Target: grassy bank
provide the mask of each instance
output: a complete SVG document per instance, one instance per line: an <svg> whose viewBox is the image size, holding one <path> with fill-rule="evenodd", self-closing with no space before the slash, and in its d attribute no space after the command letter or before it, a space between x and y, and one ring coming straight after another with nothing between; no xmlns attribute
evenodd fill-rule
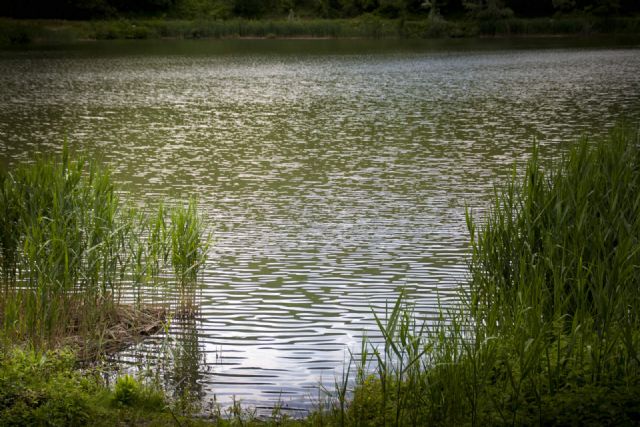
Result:
<svg viewBox="0 0 640 427"><path fill-rule="evenodd" d="M472 253L469 284L460 294L464 307L442 311L439 322L419 323L401 299L386 315L376 318L385 341L382 345L365 345L358 363L354 400L346 402L343 393L335 393L337 416L348 425L633 425L640 423L640 186L640 135L637 130L617 129L608 140L578 143L557 165L544 172L535 151L522 178L514 179L504 190L496 193L494 204L485 221L478 226L468 214Z"/></svg>
<svg viewBox="0 0 640 427"><path fill-rule="evenodd" d="M122 374L110 381L100 365L78 369L77 360L73 352L66 349L51 351L22 350L16 347L9 349L0 347L0 426L133 426L141 425L162 426L293 426L313 425L310 420L296 420L288 417L277 407L273 409L270 419L258 418L252 408L243 408L239 401L227 407L216 405L209 408L205 416L196 416L202 409L192 401L188 395L170 397L168 392L164 390L159 377L149 370L135 376Z"/></svg>
<svg viewBox="0 0 640 427"><path fill-rule="evenodd" d="M0 45L50 44L75 42L86 40L147 39L175 38L180 39L208 39L252 37L263 38L405 38L411 39L492 36L577 35L620 34L640 34L640 17L603 18L589 17L542 18L524 19L514 18L482 21L468 20L451 21L440 18L416 20L386 19L371 15L365 15L357 18L342 19L249 20L245 19L207 20L124 19L104 21L0 20Z"/></svg>
<svg viewBox="0 0 640 427"><path fill-rule="evenodd" d="M132 424L141 419L150 419L158 421L169 420L162 414L165 404L164 395L151 384L143 385L129 377L124 377L112 388L106 387L101 380L98 372L81 372L76 369L74 355L68 351L44 352L13 350L0 352L0 425L105 425Z"/></svg>
<svg viewBox="0 0 640 427"><path fill-rule="evenodd" d="M172 425L179 422L179 414L185 412L181 399L168 399L157 376L141 378L122 376L111 385L107 380L111 374L100 371L98 367L79 369L103 354L113 352L161 329L174 317L189 318L198 310L198 273L205 259L209 240L194 201L167 209L161 205L153 212L139 210L122 201L108 169L81 157L72 159L65 146L61 158L42 158L8 171L0 170L0 425L134 425L139 422Z"/></svg>

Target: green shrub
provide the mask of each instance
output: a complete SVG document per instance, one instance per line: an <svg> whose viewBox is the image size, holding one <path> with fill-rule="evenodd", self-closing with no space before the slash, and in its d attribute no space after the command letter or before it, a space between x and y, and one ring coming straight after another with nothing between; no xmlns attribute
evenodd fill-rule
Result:
<svg viewBox="0 0 640 427"><path fill-rule="evenodd" d="M93 396L99 394L101 389L99 383L92 379L81 376L74 368L75 360L72 353L63 351L41 353L14 349L3 355L0 365L0 425L57 425L62 426L87 425L90 419L99 418L100 410L93 402Z"/></svg>
<svg viewBox="0 0 640 427"><path fill-rule="evenodd" d="M0 426L74 426L97 425L103 426L122 425L174 425L175 419L167 410L165 394L153 384L144 384L129 375L121 377L117 380L113 391L107 387L99 370L92 368L78 369L74 355L70 350L64 350L41 352L30 350L22 350L15 347L0 353Z"/></svg>

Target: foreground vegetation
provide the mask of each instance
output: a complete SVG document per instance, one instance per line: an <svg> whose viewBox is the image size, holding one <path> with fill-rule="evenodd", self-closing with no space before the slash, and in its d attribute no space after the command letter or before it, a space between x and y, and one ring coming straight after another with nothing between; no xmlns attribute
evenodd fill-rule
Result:
<svg viewBox="0 0 640 427"><path fill-rule="evenodd" d="M166 398L152 379L122 377L110 386L92 371L78 372L67 353L26 352L7 347L0 354L0 421L13 424L110 424L114 422L163 424L274 425L360 426L417 425L637 425L640 421L640 212L640 132L619 127L607 140L577 143L555 166L542 168L536 148L525 172L496 193L493 207L478 226L470 213L466 216L471 237L470 281L460 290L460 307L442 307L439 320L421 321L401 297L385 314L375 313L383 341L367 340L320 402L316 411L304 420L289 420L276 409L272 420L260 421L238 405L210 410L208 420L183 417L203 409Z"/></svg>
<svg viewBox="0 0 640 427"><path fill-rule="evenodd" d="M65 147L61 161L38 159L34 164L22 166L11 172L0 171L0 338L14 342L25 343L39 351L66 345L76 346L82 357L91 357L123 338L131 338L131 332L150 334L160 327L166 313L184 315L195 310L198 284L197 274L206 256L207 240L193 200L188 207L178 206L169 211L161 206L151 215L122 203L108 171L85 159L71 160Z"/></svg>
<svg viewBox="0 0 640 427"><path fill-rule="evenodd" d="M15 349L0 352L0 425L58 425L62 426L83 425L117 425L121 423L133 423L142 418L147 419L164 420L159 413L164 407L165 401L162 392L151 386L144 386L128 377L124 377L111 389L104 386L97 372L81 372L76 368L74 355L68 351L46 352L23 351Z"/></svg>
<svg viewBox="0 0 640 427"><path fill-rule="evenodd" d="M353 400L341 415L352 425L638 425L640 414L640 133L618 128L607 141L592 143L585 140L573 148L557 165L544 172L535 150L522 179L514 178L504 191L496 192L495 203L481 226L477 226L469 213L467 217L472 249L469 286L461 291L463 307L444 310L438 323L419 323L400 299L384 319L377 320L385 341L381 346L364 346ZM373 375L367 375L367 353L372 354L375 368Z"/></svg>

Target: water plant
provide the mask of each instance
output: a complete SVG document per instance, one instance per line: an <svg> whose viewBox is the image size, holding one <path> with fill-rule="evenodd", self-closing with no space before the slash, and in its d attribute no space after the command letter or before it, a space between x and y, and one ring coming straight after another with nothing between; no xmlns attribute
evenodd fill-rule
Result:
<svg viewBox="0 0 640 427"><path fill-rule="evenodd" d="M184 314L192 313L196 308L195 304L198 284L198 272L206 260L206 253L210 238L203 233L203 224L197 213L197 204L195 199L190 199L188 207L178 206L171 212L171 225L170 229L171 245L171 261L178 282L180 311Z"/></svg>
<svg viewBox="0 0 640 427"><path fill-rule="evenodd" d="M108 170L81 157L72 161L65 145L61 159L37 159L33 164L20 166L12 171L0 171L0 301L0 323L4 337L18 341L27 340L37 348L54 347L72 338L77 342L88 341L100 348L109 334L104 333L115 324L131 329L138 320L149 317L152 312L141 307L151 304L171 306L177 294L180 298L172 306L188 306L191 313L195 306L198 273L205 260L208 239L204 234L204 224L198 215L195 201L191 201L187 209L180 207L169 209L160 206L155 214L146 214L130 207L120 199L118 190ZM132 311L123 307L125 302L145 316L131 316ZM156 310L157 318L164 310Z"/></svg>
<svg viewBox="0 0 640 427"><path fill-rule="evenodd" d="M140 399L140 385L134 377L128 374L117 378L114 389L114 402L121 405L131 405Z"/></svg>
<svg viewBox="0 0 640 427"><path fill-rule="evenodd" d="M510 357L500 361L511 398L495 406L510 417L513 423L532 415L526 411L534 406L541 418L545 410L543 396L552 396L568 387L595 386L637 386L639 340L639 295L638 291L640 255L640 139L637 131L618 128L605 140L593 144L585 139L573 148L560 163L546 174L541 167L536 149L520 184L511 183L496 202L484 226L472 235L471 285L469 310L475 325L475 340L499 337ZM476 229L469 218L470 230Z"/></svg>
<svg viewBox="0 0 640 427"><path fill-rule="evenodd" d="M375 316L383 342L369 342L357 365L374 367L356 376L352 401L342 415L349 425L563 425L568 420L582 424L632 425L640 420L640 287L640 134L635 130L619 126L606 140L594 141L583 140L549 168L542 168L537 145L522 177L515 174L504 190L496 190L493 206L479 226L467 212L471 243L469 283L460 289L461 307L442 307L437 321L419 321L401 296L384 317Z"/></svg>

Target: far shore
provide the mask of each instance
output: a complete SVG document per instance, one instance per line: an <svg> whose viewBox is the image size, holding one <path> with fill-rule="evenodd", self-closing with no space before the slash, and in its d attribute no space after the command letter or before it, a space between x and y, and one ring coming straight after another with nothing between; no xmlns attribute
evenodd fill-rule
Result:
<svg viewBox="0 0 640 427"><path fill-rule="evenodd" d="M63 44L87 41L117 40L246 39L320 40L343 39L411 39L501 38L544 37L594 37L606 35L640 36L640 17L597 18L593 17L539 18L515 18L487 21L430 19L414 20L385 19L367 16L353 19L309 19L251 20L243 19L221 20L178 20L150 18L84 21L48 20L21 20L0 18L0 46L20 46L50 44Z"/></svg>

